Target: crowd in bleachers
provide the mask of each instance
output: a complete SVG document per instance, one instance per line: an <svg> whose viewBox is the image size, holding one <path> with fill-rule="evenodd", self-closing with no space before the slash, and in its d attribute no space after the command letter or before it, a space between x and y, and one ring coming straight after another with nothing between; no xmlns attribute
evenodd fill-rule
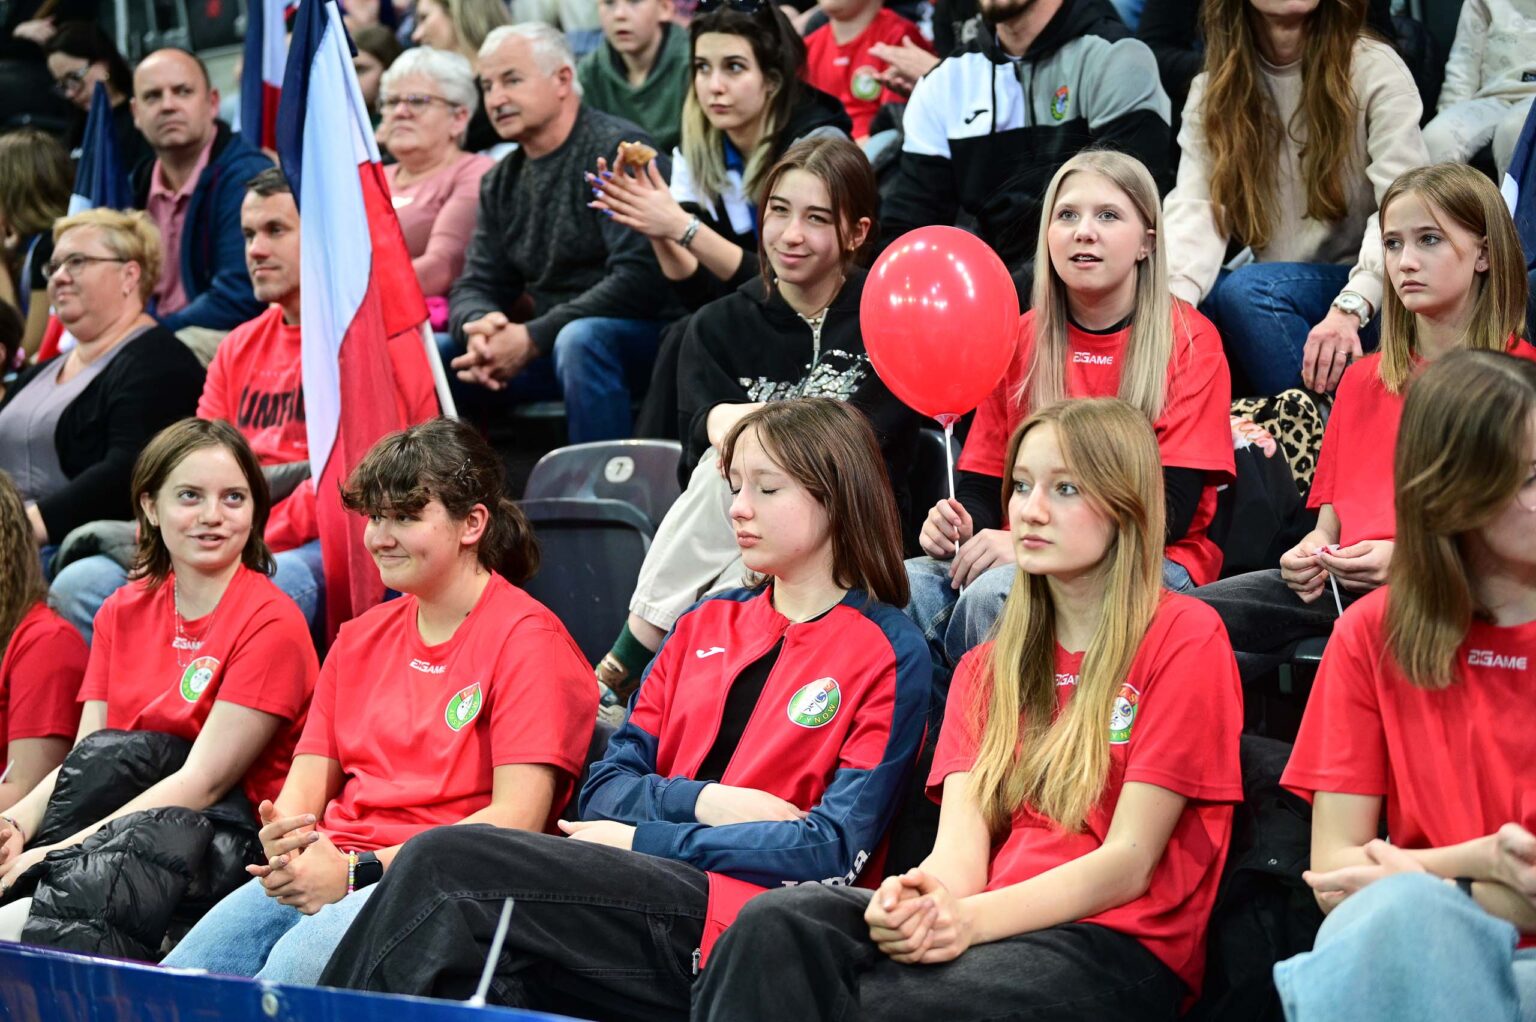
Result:
<svg viewBox="0 0 1536 1022"><path fill-rule="evenodd" d="M427 326L383 341L377 400L405 422L323 488L309 461L298 187L198 53L170 47L132 56L109 1L10 0L0 21L0 82L53 81L0 109L0 940L290 983L464 999L490 974L492 1002L596 1019L1536 1019L1536 371L1529 253L1511 209L1536 152L1519 146L1536 96L1536 11L1529 0L1463 0L1452 39L1378 0L338 0ZM959 226L994 252L1021 312L992 392L942 438L885 369L872 315L911 231ZM521 494L508 473L551 415L600 468L585 483ZM356 591L326 592L338 549L320 522L334 500L356 517L386 599L336 626ZM81 208L92 104L126 173L122 202ZM958 308L927 374L968 359ZM676 454L657 484L630 439Z"/></svg>

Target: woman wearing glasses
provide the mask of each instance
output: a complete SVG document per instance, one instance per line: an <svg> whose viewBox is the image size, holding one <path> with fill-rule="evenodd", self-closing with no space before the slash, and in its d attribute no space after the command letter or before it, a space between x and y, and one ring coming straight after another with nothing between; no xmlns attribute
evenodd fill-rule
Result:
<svg viewBox="0 0 1536 1022"><path fill-rule="evenodd" d="M64 24L47 45L47 66L57 92L81 111L64 143L76 157L83 142L86 117L92 102L95 84L104 83L112 109L113 129L120 165L129 172L152 152L133 122L130 100L133 94L131 69L111 39L96 25L82 22Z"/></svg>
<svg viewBox="0 0 1536 1022"><path fill-rule="evenodd" d="M62 219L54 226L54 254L46 267L49 297L59 319L77 342L68 352L23 372L0 405L0 468L11 474L27 503L28 516L40 545L57 545L74 527L99 518L132 518L129 484L133 463L148 440L165 425L194 414L205 374L193 352L145 313L145 304L159 278L162 256L159 234L145 213L95 209Z"/></svg>
<svg viewBox="0 0 1536 1022"><path fill-rule="evenodd" d="M383 75L380 86L380 109L384 119L377 132L378 142L399 161L385 169L396 211L422 291L434 308L434 328L446 327L446 295L463 268L466 251L476 220L480 179L494 164L490 158L461 149L469 120L478 106L478 92L470 62L458 53L421 46L403 53Z"/></svg>

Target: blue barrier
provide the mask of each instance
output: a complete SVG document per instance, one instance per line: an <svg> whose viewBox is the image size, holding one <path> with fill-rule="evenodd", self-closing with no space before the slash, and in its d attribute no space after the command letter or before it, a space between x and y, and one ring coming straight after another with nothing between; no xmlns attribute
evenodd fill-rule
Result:
<svg viewBox="0 0 1536 1022"><path fill-rule="evenodd" d="M563 1022L560 1016L496 1007L473 1007L457 1002L319 988L289 986L159 968L151 965L77 955L49 949L0 943L0 1018L11 1022L305 1022Z"/></svg>

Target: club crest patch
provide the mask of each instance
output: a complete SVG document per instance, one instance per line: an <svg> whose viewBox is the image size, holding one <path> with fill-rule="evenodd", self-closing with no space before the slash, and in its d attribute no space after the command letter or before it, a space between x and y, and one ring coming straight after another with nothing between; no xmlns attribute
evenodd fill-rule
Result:
<svg viewBox="0 0 1536 1022"><path fill-rule="evenodd" d="M1067 85L1062 85L1055 92L1051 106L1051 115L1054 120L1059 121L1063 120L1066 115L1071 91Z"/></svg>
<svg viewBox="0 0 1536 1022"><path fill-rule="evenodd" d="M1128 683L1124 683L1114 702L1109 729L1109 744L1124 744L1129 741L1137 714L1139 701L1139 691Z"/></svg>
<svg viewBox="0 0 1536 1022"><path fill-rule="evenodd" d="M874 101L880 97L883 87L875 68L868 65L863 65L855 69L851 78L850 89L852 96L858 99L866 101Z"/></svg>
<svg viewBox="0 0 1536 1022"><path fill-rule="evenodd" d="M212 682L220 663L219 659L209 656L194 659L186 668L181 678L179 688L181 696L189 703L196 703Z"/></svg>
<svg viewBox="0 0 1536 1022"><path fill-rule="evenodd" d="M805 728L818 728L833 720L840 706L840 689L836 680L829 677L816 680L802 687L792 695L787 708L788 717L792 723Z"/></svg>
<svg viewBox="0 0 1536 1022"><path fill-rule="evenodd" d="M452 731L458 732L475 720L482 707L483 699L480 684L476 682L460 690L454 695L445 708L445 722Z"/></svg>

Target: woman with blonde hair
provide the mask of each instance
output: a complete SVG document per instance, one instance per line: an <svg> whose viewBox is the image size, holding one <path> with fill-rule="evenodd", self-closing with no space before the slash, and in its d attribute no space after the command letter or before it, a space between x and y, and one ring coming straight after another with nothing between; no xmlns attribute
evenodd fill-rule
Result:
<svg viewBox="0 0 1536 1022"><path fill-rule="evenodd" d="M1245 678L1255 678L1273 669L1300 638L1328 635L1345 605L1387 581L1394 548L1393 453L1407 390L1423 367L1460 348L1505 352L1536 361L1536 349L1522 339L1527 296L1526 262L1513 223L1498 189L1482 174L1462 164L1437 164L1403 173L1384 194L1380 217L1388 287L1383 296L1381 349L1350 366L1341 381L1325 432L1308 504L1319 512L1317 526L1281 557L1278 570L1251 572L1202 587L1196 595L1215 606L1227 626Z"/></svg>
<svg viewBox="0 0 1536 1022"><path fill-rule="evenodd" d="M415 7L416 23L410 40L419 46L460 53L478 70L480 48L492 30L513 23L507 5L500 0L418 0ZM466 127L463 150L478 154L503 142L491 124L483 104L475 104Z"/></svg>
<svg viewBox="0 0 1536 1022"><path fill-rule="evenodd" d="M1402 172L1429 162L1419 127L1422 103L1411 73L1390 45L1366 34L1364 0L1204 0L1205 66L1191 85L1178 142L1182 153L1176 187L1166 201L1171 288L1183 301L1200 305L1220 330L1231 356L1258 394L1274 394L1301 381L1316 391L1333 391L1347 363L1362 353L1362 334L1382 305L1382 257L1375 213L1385 190ZM1229 261L1226 254L1234 241L1244 252Z"/></svg>
<svg viewBox="0 0 1536 1022"><path fill-rule="evenodd" d="M54 137L34 128L23 128L0 136L0 301L16 309L25 323L20 347L28 359L37 353L49 318L48 283L44 268L52 257L54 221L66 214L73 185L73 174L67 152Z"/></svg>
<svg viewBox="0 0 1536 1022"><path fill-rule="evenodd" d="M1169 295L1161 216L1155 184L1146 168L1133 158L1113 151L1087 151L1065 162L1047 187L1037 248L1033 304L1020 323L1017 351L1002 381L979 409L961 455L957 499L940 500L929 513L919 539L926 556L907 561L914 593L910 611L948 666L985 638L1014 580L1013 550L996 494L1005 474L1007 436L1032 412L1064 398L1118 396L1140 410L1154 426L1162 459L1166 512L1164 582L1181 591L1217 578L1222 554L1206 533L1215 511L1217 488L1233 476L1228 366L1216 331L1202 315Z"/></svg>
<svg viewBox="0 0 1536 1022"><path fill-rule="evenodd" d="M63 761L78 727L80 711L76 696L85 672L88 649L78 633L46 603L47 587L42 574L37 544L20 494L7 474L0 470L0 709L0 757L9 767L0 785L0 813L11 807Z"/></svg>
<svg viewBox="0 0 1536 1022"><path fill-rule="evenodd" d="M1536 1011L1536 759L1531 756L1531 666L1536 648L1536 365L1494 351L1453 352L1426 370L1407 397L1395 454L1397 546L1387 586L1362 598L1344 614L1328 647L1282 784L1313 801L1311 869L1305 876L1327 916L1313 951L1276 965L1275 976L1288 1018L1296 1022L1318 1019L1530 1018ZM1384 822L1392 843L1378 839Z"/></svg>
<svg viewBox="0 0 1536 1022"><path fill-rule="evenodd" d="M205 373L194 353L144 311L159 279L162 257L159 232L146 214L102 208L62 218L53 226L54 252L46 267L49 297L59 319L78 342L68 352L23 372L0 404L0 468L10 473L24 497L39 544L56 545L75 527L101 518L132 518L129 484L133 463L146 443L162 427L195 412Z"/></svg>
<svg viewBox="0 0 1536 1022"><path fill-rule="evenodd" d="M994 640L970 652L957 669L928 782L930 796L943 795L935 848L919 867L886 879L875 893L809 884L752 901L722 941L695 997L695 1019L991 1019L1010 1017L1174 1018L1182 1000L1199 994L1205 931L1230 835L1233 803L1242 798L1238 752L1243 703L1231 650L1211 610L1162 588L1163 508L1158 445L1144 412L1120 399L1102 398L1062 402L1035 413L1015 432L1008 447L1008 506L1017 575Z"/></svg>

